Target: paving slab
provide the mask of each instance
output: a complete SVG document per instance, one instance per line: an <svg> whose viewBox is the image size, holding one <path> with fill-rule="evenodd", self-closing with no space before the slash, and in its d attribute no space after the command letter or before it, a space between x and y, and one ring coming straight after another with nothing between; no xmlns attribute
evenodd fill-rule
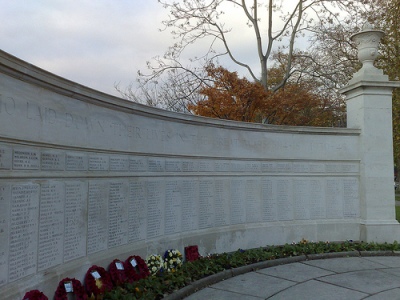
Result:
<svg viewBox="0 0 400 300"><path fill-rule="evenodd" d="M217 289L224 290L237 293L240 293L252 296L260 297L264 299L270 296L295 284L295 282L262 274L255 272L251 272L246 274L240 275L227 280L222 281L211 286L212 288Z"/></svg>
<svg viewBox="0 0 400 300"><path fill-rule="evenodd" d="M400 300L400 290L399 288L395 288L397 289L388 290L365 298L365 300L383 300L387 299L394 300Z"/></svg>
<svg viewBox="0 0 400 300"><path fill-rule="evenodd" d="M396 276L400 282L400 268L389 268L387 269L383 269L380 271L393 275L391 276Z"/></svg>
<svg viewBox="0 0 400 300"><path fill-rule="evenodd" d="M329 283L346 288L370 294L377 293L386 290L400 287L400 281L398 277L389 274L378 270L364 270L360 271L350 272L346 273L333 275L320 278L318 280Z"/></svg>
<svg viewBox="0 0 400 300"><path fill-rule="evenodd" d="M290 264L268 268L257 271L259 273L281 278L292 281L298 282L302 282L318 277L336 274L334 272L325 270L318 267L311 266L303 263L292 263Z"/></svg>
<svg viewBox="0 0 400 300"><path fill-rule="evenodd" d="M373 257L364 257L365 260L373 261L372 262L381 264L386 267L393 268L400 268L400 260L398 256L377 256Z"/></svg>
<svg viewBox="0 0 400 300"><path fill-rule="evenodd" d="M383 265L372 261L365 258L357 257L347 257L343 258L326 259L306 261L303 263L313 266L321 268L330 271L338 273L361 270L374 269L384 268Z"/></svg>
<svg viewBox="0 0 400 300"><path fill-rule="evenodd" d="M266 299L271 300L298 300L302 299L307 300L339 300L356 300L365 298L368 294L344 288L315 280L311 280L304 283L297 284L297 285L280 292L273 296Z"/></svg>

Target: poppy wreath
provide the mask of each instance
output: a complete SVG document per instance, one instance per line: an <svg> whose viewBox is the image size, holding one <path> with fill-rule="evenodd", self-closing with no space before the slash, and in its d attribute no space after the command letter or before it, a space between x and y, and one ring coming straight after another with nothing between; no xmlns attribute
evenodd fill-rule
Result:
<svg viewBox="0 0 400 300"><path fill-rule="evenodd" d="M86 273L85 278L85 283L86 289L89 295L95 295L95 296L103 294L108 291L112 290L113 286L110 276L106 271L105 269L99 266L93 265L94 266L90 267Z"/></svg>
<svg viewBox="0 0 400 300"><path fill-rule="evenodd" d="M28 292L27 291L23 298L23 300L48 300L48 297L43 294L44 293L38 290L32 290Z"/></svg>
<svg viewBox="0 0 400 300"><path fill-rule="evenodd" d="M113 282L115 286L120 285L128 281L128 278L126 270L125 263L118 259L116 259L111 262L109 266L108 271Z"/></svg>
<svg viewBox="0 0 400 300"><path fill-rule="evenodd" d="M139 256L133 255L135 256L131 256L125 261L126 271L128 278L128 282L131 283L147 277L151 274L148 267L145 261ZM134 262L134 260L136 262L136 266Z"/></svg>
<svg viewBox="0 0 400 300"><path fill-rule="evenodd" d="M198 250L198 246L196 245L191 245L193 246L188 246L184 248L185 252L185 257L187 261L194 261L200 258L200 256Z"/></svg>
<svg viewBox="0 0 400 300"><path fill-rule="evenodd" d="M87 295L80 281L74 278L65 278L59 282L57 289L55 293L54 300L68 300L67 292L65 284L70 282L72 286L72 292L75 296L75 300L87 300Z"/></svg>

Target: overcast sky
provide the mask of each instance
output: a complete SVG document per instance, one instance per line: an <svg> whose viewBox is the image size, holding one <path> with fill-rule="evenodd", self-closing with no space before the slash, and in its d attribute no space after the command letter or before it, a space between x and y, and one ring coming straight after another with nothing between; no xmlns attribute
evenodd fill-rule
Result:
<svg viewBox="0 0 400 300"><path fill-rule="evenodd" d="M168 31L159 32L162 27L161 21L167 18L167 11L155 0L0 0L0 48L4 51L48 71L76 82L107 93L120 96L114 87L115 83L119 83L121 87L125 87L136 80L138 70L146 70L146 62L156 55L162 55L167 48L173 41ZM232 36L235 47L236 55L248 58L257 64L258 60L256 52L250 54L247 49L255 47L248 47L254 34L249 33L241 36L237 35ZM252 30L247 27L243 18L236 16L234 12L229 11L229 17L230 21L234 20L240 31ZM285 0L286 4L292 0Z"/></svg>
<svg viewBox="0 0 400 300"><path fill-rule="evenodd" d="M121 86L126 86L136 78L137 69L145 69L145 62L156 55L161 55L171 42L171 36L165 32L160 33L158 29L162 27L161 22L166 16L166 12L156 0L0 0L0 49L39 67L63 77L110 94L119 95L114 88L114 83L120 82Z"/></svg>

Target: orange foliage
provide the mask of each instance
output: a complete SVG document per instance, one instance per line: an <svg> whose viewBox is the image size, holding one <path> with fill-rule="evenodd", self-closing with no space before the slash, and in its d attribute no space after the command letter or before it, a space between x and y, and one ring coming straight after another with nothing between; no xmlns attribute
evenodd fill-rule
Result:
<svg viewBox="0 0 400 300"><path fill-rule="evenodd" d="M208 76L214 80L214 87L206 86L200 90L200 94L205 95L207 99L199 101L195 104L191 104L188 108L195 114L210 117L248 122L254 121L260 108L267 97L269 93L265 90L261 84L251 82L244 78L239 78L236 72L230 72L221 67L208 66L206 69Z"/></svg>
<svg viewBox="0 0 400 300"><path fill-rule="evenodd" d="M194 113L202 116L233 120L248 122L261 122L264 120L270 124L289 125L322 126L332 126L335 116L328 100L313 92L313 87L311 83L307 83L297 84L289 83L283 88L274 93L270 91L265 90L261 84L249 81L245 78L239 78L237 72L230 72L222 67L207 66L208 75L214 80L214 86L205 86L199 91L206 98L188 107Z"/></svg>

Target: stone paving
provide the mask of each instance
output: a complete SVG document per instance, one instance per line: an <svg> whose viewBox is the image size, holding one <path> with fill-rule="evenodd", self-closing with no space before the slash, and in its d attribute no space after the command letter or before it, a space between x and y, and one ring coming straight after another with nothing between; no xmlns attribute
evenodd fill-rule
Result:
<svg viewBox="0 0 400 300"><path fill-rule="evenodd" d="M299 299L349 300L364 299L372 300L393 299L400 299L400 256L360 256L356 257L346 257L310 260L306 260L260 269L226 279L206 287L183 299L189 300L212 299L223 300L249 300L264 299L273 300L282 299L286 300Z"/></svg>

